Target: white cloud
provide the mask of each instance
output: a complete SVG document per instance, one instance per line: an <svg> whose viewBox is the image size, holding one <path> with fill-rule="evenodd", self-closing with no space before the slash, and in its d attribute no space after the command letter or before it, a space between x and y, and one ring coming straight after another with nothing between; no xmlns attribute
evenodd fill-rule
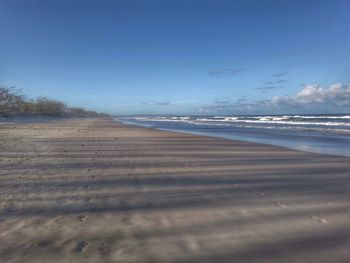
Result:
<svg viewBox="0 0 350 263"><path fill-rule="evenodd" d="M201 112L213 113L217 112L231 114L251 114L264 113L268 114L291 113L350 113L350 84L346 86L338 83L326 87L318 85L305 85L304 88L294 95L284 96L274 96L269 99L251 102L247 101L238 101L225 106L212 104L213 105L207 105L201 108Z"/></svg>
<svg viewBox="0 0 350 263"><path fill-rule="evenodd" d="M306 107L313 106L322 106L331 107L329 106L338 107L346 107L350 106L350 85L346 86L336 83L338 84L333 84L328 87L324 87L317 85L307 85L300 91L294 96L274 97L270 100L273 105L278 105L283 106L283 104L287 103L287 105Z"/></svg>

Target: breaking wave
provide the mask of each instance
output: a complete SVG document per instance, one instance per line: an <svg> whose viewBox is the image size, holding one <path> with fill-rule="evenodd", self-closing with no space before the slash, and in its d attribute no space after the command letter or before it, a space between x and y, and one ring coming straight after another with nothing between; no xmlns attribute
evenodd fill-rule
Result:
<svg viewBox="0 0 350 263"><path fill-rule="evenodd" d="M350 127L350 115L281 115L277 116L272 116L204 116L162 116L140 117L135 117L136 120L141 121L153 121L182 122L194 124L214 124L218 123L237 124L260 124L264 125L269 124L283 125L294 126L325 126L346 127Z"/></svg>

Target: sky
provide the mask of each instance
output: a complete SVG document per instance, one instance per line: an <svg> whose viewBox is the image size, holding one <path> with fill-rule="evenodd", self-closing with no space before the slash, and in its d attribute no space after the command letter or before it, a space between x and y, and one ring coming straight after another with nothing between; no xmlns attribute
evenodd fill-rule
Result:
<svg viewBox="0 0 350 263"><path fill-rule="evenodd" d="M60 0L14 0L10 1L0 0L0 86L17 86L29 97L45 96L63 101L72 106L77 106L118 115L151 114L199 115L236 114L329 113L350 113L350 0L255 0L230 1L222 0L175 0L82 1Z"/></svg>

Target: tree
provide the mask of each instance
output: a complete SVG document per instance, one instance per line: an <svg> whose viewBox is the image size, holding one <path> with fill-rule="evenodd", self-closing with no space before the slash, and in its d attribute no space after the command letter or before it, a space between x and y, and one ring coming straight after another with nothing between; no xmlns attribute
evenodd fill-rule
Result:
<svg viewBox="0 0 350 263"><path fill-rule="evenodd" d="M60 101L48 98L49 97L37 97L35 100L29 99L22 94L22 90L18 89L15 87L6 88L8 87L0 87L0 115L8 116L8 114L12 115L21 114L56 116L77 117L105 117L109 115L94 112L96 111L88 111L83 108L71 108L66 106L66 104Z"/></svg>
<svg viewBox="0 0 350 263"><path fill-rule="evenodd" d="M67 108L66 104L60 101L47 98L48 97L37 97L35 101L35 111L43 115L56 116L61 116L65 114Z"/></svg>
<svg viewBox="0 0 350 263"><path fill-rule="evenodd" d="M5 112L18 111L18 109L20 105L24 100L24 96L22 94L22 90L19 90L14 87L7 88L3 87L0 87L0 110L1 112Z"/></svg>

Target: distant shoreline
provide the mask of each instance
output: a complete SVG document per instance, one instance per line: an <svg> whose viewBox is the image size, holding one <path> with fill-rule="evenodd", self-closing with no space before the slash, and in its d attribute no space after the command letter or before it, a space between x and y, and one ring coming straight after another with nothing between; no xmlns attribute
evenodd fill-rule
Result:
<svg viewBox="0 0 350 263"><path fill-rule="evenodd" d="M202 117L194 116L164 116L124 117L115 118L127 124L133 124L144 127L151 127L159 130L163 130L188 133L200 135L209 136L231 140L245 141L283 147L289 149L333 155L350 157L350 148L346 146L350 144L350 115L325 115L316 116L298 115L292 116L278 115L274 116L257 115L253 116Z"/></svg>

